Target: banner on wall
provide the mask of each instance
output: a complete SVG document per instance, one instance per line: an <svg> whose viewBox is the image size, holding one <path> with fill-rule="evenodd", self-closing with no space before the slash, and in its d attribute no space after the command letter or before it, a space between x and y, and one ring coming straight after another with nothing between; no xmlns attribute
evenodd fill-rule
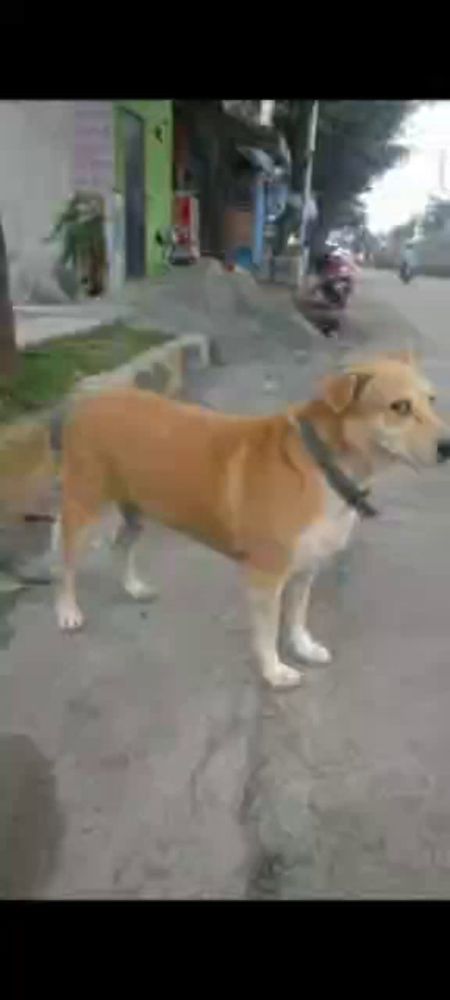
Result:
<svg viewBox="0 0 450 1000"><path fill-rule="evenodd" d="M114 114L112 102L102 101L76 101L74 105L74 126L72 172L72 191L94 191L103 197L109 278L108 282L111 289L120 287L124 280L124 260L123 209L121 196L114 191L115 182L114 135Z"/></svg>
<svg viewBox="0 0 450 1000"><path fill-rule="evenodd" d="M100 101L75 101L74 114L74 140L72 181L74 190L94 190L107 198L111 197L115 179L114 154L114 116L112 102Z"/></svg>

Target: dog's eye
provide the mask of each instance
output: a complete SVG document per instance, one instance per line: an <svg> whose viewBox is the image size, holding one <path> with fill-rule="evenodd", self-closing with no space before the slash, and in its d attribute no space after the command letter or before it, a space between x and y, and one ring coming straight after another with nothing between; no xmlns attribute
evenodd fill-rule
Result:
<svg viewBox="0 0 450 1000"><path fill-rule="evenodd" d="M431 394L428 398L429 399L429 403L433 405L436 401L436 395Z"/></svg>
<svg viewBox="0 0 450 1000"><path fill-rule="evenodd" d="M410 400L399 400L391 403L391 409L403 416L406 416L410 414L412 409Z"/></svg>

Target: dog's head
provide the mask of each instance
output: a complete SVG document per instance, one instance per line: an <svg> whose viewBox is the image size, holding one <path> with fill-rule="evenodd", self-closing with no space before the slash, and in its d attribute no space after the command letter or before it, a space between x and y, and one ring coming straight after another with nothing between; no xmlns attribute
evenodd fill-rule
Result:
<svg viewBox="0 0 450 1000"><path fill-rule="evenodd" d="M322 387L321 400L338 420L341 438L348 449L355 451L374 468L397 461L417 467L433 465L450 457L450 431L435 412L435 394L431 385L421 372L414 358L409 353L381 357L372 361L356 363L340 374L328 378Z"/></svg>

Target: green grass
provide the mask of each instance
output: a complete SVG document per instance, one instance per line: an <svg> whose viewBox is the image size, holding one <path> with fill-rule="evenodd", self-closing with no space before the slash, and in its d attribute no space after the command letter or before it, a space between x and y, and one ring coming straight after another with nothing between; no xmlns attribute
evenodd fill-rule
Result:
<svg viewBox="0 0 450 1000"><path fill-rule="evenodd" d="M158 331L132 328L122 323L97 327L92 332L58 338L26 349L20 353L20 373L14 384L0 389L0 422L11 420L18 416L51 406L69 392L82 378L115 368L125 363L137 354L170 339Z"/></svg>

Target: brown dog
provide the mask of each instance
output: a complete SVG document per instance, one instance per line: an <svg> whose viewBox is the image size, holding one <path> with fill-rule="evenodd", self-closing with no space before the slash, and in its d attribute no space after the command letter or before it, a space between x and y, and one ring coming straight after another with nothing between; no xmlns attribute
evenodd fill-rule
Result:
<svg viewBox="0 0 450 1000"><path fill-rule="evenodd" d="M139 389L116 391L80 402L65 427L63 441L61 522L64 566L62 587L56 606L61 629L77 629L83 620L75 595L75 558L83 532L109 502L117 503L126 516L122 538L128 550L124 587L134 597L143 598L149 590L137 577L134 559L138 512L198 539L237 562L245 576L250 601L254 646L263 676L273 686L289 687L298 684L301 673L279 661L277 649L281 602L285 592L285 619L294 652L303 660L328 662L330 653L312 639L305 626L310 587L322 560L346 544L358 512L372 512L358 484L367 484L375 473L398 461L422 467L450 457L450 440L443 436L443 425L433 410L431 388L408 355L362 362L327 380L316 400L267 417L231 416L179 403Z"/></svg>

